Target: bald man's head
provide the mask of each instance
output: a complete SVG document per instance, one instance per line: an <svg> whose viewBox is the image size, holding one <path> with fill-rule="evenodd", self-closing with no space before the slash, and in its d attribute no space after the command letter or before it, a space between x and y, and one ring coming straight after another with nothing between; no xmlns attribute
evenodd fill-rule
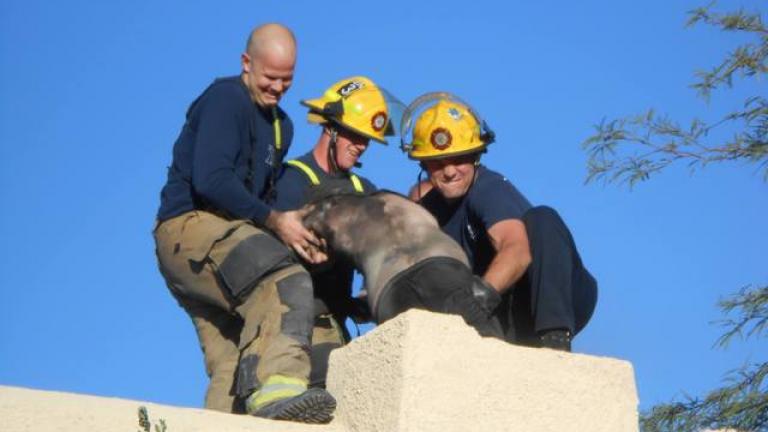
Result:
<svg viewBox="0 0 768 432"><path fill-rule="evenodd" d="M285 27L279 24L265 24L254 29L249 36L246 46L246 51L241 55L242 71L242 79L248 88L253 101L262 107L268 108L276 105L282 96L288 89L292 82L296 59L296 42L293 33Z"/></svg>
<svg viewBox="0 0 768 432"><path fill-rule="evenodd" d="M279 24L273 23L269 23L258 27L253 30L249 36L246 46L246 52L254 54L261 48L271 47L280 50L290 50L290 53L295 56L295 52L296 42L293 33L287 28Z"/></svg>

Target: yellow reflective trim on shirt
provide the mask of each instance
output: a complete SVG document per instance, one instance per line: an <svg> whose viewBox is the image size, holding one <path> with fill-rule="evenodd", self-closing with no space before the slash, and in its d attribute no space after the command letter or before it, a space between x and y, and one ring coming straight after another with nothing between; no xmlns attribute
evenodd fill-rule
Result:
<svg viewBox="0 0 768 432"><path fill-rule="evenodd" d="M364 189L362 183L358 177L354 174L350 174L350 179L356 192L361 193L363 193Z"/></svg>
<svg viewBox="0 0 768 432"><path fill-rule="evenodd" d="M285 163L292 166L293 166L299 169L305 173L310 180L311 184L315 186L320 184L319 178L309 166L302 162L294 159L295 160L290 160Z"/></svg>
<svg viewBox="0 0 768 432"><path fill-rule="evenodd" d="M294 159L286 162L286 164L293 166L303 171L310 180L311 184L314 186L318 186L320 183L320 179L312 169L308 165L298 160ZM359 177L354 174L349 173L349 178L353 185L354 190L359 193L364 193L364 187Z"/></svg>
<svg viewBox="0 0 768 432"><path fill-rule="evenodd" d="M276 107L272 107L273 123L273 127L275 135L275 146L277 150L281 150L282 139L280 122L279 119L277 109Z"/></svg>

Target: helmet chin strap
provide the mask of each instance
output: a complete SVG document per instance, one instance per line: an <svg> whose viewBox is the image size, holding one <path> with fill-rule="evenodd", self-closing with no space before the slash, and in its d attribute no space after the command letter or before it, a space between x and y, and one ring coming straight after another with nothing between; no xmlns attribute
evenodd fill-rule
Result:
<svg viewBox="0 0 768 432"><path fill-rule="evenodd" d="M417 178L416 186L418 190L418 197L419 201L423 198L421 185L422 181L422 177L425 172L424 164L420 162L420 169Z"/></svg>
<svg viewBox="0 0 768 432"><path fill-rule="evenodd" d="M476 158L473 164L473 177L470 186L470 190L475 183L477 179L478 172L480 165L480 160L482 153L480 152L476 154ZM467 192L468 194L469 190L469 188Z"/></svg>
<svg viewBox="0 0 768 432"><path fill-rule="evenodd" d="M473 177L472 182L470 188L474 185L477 179L478 172L480 165L480 159L481 155L479 153L475 162L474 165Z"/></svg>
<svg viewBox="0 0 768 432"><path fill-rule="evenodd" d="M338 136L338 132L336 128L331 126L327 126L330 137L328 152L327 156L328 164L332 174L337 174L342 170L338 167L337 158L336 147ZM358 168L362 168L362 163L358 161L354 163L354 167Z"/></svg>
<svg viewBox="0 0 768 432"><path fill-rule="evenodd" d="M327 157L328 161L328 164L332 174L337 174L340 170L337 163L336 154L336 146L337 142L338 134L337 130L333 127L328 127L330 139Z"/></svg>

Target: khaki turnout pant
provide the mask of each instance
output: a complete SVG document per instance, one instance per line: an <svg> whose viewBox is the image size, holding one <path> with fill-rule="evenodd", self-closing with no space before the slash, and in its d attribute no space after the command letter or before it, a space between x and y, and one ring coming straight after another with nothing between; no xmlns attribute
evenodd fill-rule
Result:
<svg viewBox="0 0 768 432"><path fill-rule="evenodd" d="M307 272L293 260L288 249L278 240L245 220L227 220L205 211L192 211L160 223L154 233L160 270L171 292L193 320L204 356L206 371L210 379L205 400L206 408L229 412L242 412L242 401L270 376L276 374L308 380L310 372L310 349L315 315L311 280Z"/></svg>

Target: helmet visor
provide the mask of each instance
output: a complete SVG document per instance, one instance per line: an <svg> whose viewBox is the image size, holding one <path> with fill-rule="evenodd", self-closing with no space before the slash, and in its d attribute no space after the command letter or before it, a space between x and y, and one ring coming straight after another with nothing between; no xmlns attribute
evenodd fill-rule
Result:
<svg viewBox="0 0 768 432"><path fill-rule="evenodd" d="M401 122L406 108L405 104L383 87L379 87L379 89L385 100L385 101L389 115L389 121L384 133L385 136L393 136L398 134L398 126Z"/></svg>

